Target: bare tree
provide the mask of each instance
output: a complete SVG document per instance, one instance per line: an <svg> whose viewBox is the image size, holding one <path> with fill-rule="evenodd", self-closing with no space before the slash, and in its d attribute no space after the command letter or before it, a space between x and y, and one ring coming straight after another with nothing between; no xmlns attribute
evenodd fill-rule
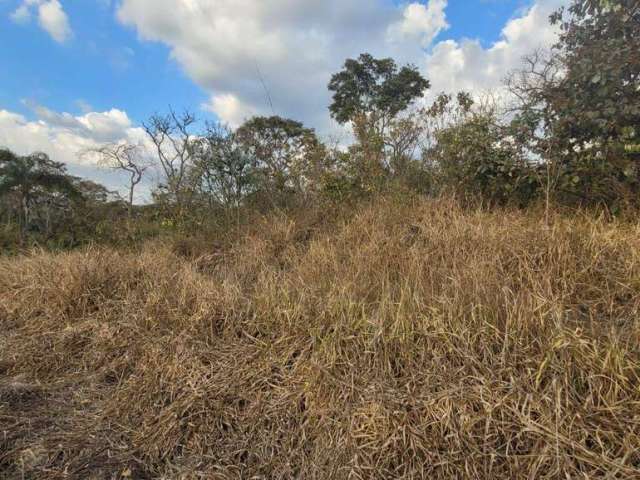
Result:
<svg viewBox="0 0 640 480"><path fill-rule="evenodd" d="M141 182L146 171L151 167L151 163L149 159L145 158L142 146L128 143L118 143L116 144L109 144L90 150L90 152L99 156L99 163L111 169L124 171L129 175L128 194L128 211L130 217L132 213L135 187Z"/></svg>
<svg viewBox="0 0 640 480"><path fill-rule="evenodd" d="M394 176L403 177L408 174L408 165L417 158L417 153L420 146L420 142L425 130L424 124L419 119L419 115L415 112L410 113L395 119L391 122L387 137L383 139L384 145L388 148L389 166Z"/></svg>
<svg viewBox="0 0 640 480"><path fill-rule="evenodd" d="M537 50L522 59L522 67L510 73L505 80L505 85L514 99L513 105L507 113L514 118L512 123L519 145L528 150L530 155L537 159L537 168L534 170L545 195L545 217L547 225L549 224L550 210L554 194L558 188L562 174L562 160L564 156L561 151L562 147L557 142L557 137L552 130L556 114L553 105L558 100L555 96L563 76L562 58L550 51Z"/></svg>
<svg viewBox="0 0 640 480"><path fill-rule="evenodd" d="M181 114L177 114L171 108L168 115L153 115L148 122L143 123L143 127L149 138L155 147L157 157L166 181L165 187L179 209L183 208L189 192L186 187L188 170L193 161L197 138L191 131L191 127L196 123L195 115L186 110Z"/></svg>

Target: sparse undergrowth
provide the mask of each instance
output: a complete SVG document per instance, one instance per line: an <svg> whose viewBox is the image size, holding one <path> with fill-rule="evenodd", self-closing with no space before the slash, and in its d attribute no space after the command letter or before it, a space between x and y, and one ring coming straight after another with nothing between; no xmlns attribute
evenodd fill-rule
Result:
<svg viewBox="0 0 640 480"><path fill-rule="evenodd" d="M324 227L273 215L255 225L233 246L221 246L213 239L195 245L151 243L140 253L98 249L0 259L0 470L2 478L163 478L170 479L283 478L348 479L396 478L640 478L640 224L604 221L586 217L557 217L548 228L537 214L512 211L465 211L446 201L419 201L409 205L387 200L357 209L349 219Z"/></svg>

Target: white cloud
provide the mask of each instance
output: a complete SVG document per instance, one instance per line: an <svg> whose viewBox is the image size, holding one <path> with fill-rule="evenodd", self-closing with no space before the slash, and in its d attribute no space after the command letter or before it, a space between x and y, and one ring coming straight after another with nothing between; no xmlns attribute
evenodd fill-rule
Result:
<svg viewBox="0 0 640 480"><path fill-rule="evenodd" d="M211 94L207 107L225 121L236 124L250 114L271 114L270 98L276 113L302 120L322 131L329 130L330 124L327 109L330 99L327 87L331 74L339 70L345 59L367 52L379 57L391 56L400 63L416 63L433 85L432 92L463 88L475 91L499 86L503 77L520 62L521 57L536 47L553 43L554 33L548 22L548 14L568 0L536 0L532 7L506 24L499 41L487 48L474 39L434 41L449 26L445 14L447 0L418 0L398 6L389 0L122 0L118 9L118 17L122 23L134 27L142 39L161 42L170 47L172 57L196 83Z"/></svg>
<svg viewBox="0 0 640 480"><path fill-rule="evenodd" d="M28 5L26 3L19 6L10 16L11 20L19 24L24 24L28 23L31 19L31 13Z"/></svg>
<svg viewBox="0 0 640 480"><path fill-rule="evenodd" d="M71 164L92 165L92 160L80 155L85 150L96 146L102 143L123 141L124 140L136 143L144 140L144 133L141 128L133 126L125 111L114 109L104 112L92 112L77 116L67 113L58 113L37 104L29 104L36 115L37 120L28 120L23 115L0 109L0 146L9 148L21 154L26 154L38 151L46 152L59 161Z"/></svg>
<svg viewBox="0 0 640 480"><path fill-rule="evenodd" d="M25 24L30 22L33 14L33 10L37 9L39 26L44 30L58 43L64 43L72 37L73 33L70 26L68 18L59 0L23 0L22 4L9 16L15 23Z"/></svg>
<svg viewBox="0 0 640 480"><path fill-rule="evenodd" d="M208 105L224 120L236 123L249 113L271 114L270 96L275 113L301 119L322 128L328 124L327 106L329 102L328 82L332 74L338 70L346 58L369 52L377 56L393 56L402 62L420 60L424 54L422 46L446 27L443 11L447 0L434 0L415 2L405 7L398 7L388 0L123 0L117 12L120 21L135 28L142 39L163 42L171 48L171 57L180 64L193 80L211 94L212 98ZM401 35L388 39L388 30L397 23Z"/></svg>
<svg viewBox="0 0 640 480"><path fill-rule="evenodd" d="M222 94L220 95L215 95L211 98L211 102L203 105L203 108L214 113L225 120L229 125L235 128L241 125L244 120L258 113L257 111L250 106L242 103L235 94Z"/></svg>
<svg viewBox="0 0 640 480"><path fill-rule="evenodd" d="M447 4L447 0L433 0L426 5L419 3L413 3L406 6L404 10L402 20L390 26L388 32L388 38L391 42L406 41L418 41L424 47L430 45L438 34L449 26L446 20L445 12L445 8Z"/></svg>
<svg viewBox="0 0 640 480"><path fill-rule="evenodd" d="M45 30L59 43L63 43L71 37L72 33L67 16L58 0L50 0L39 5L39 25Z"/></svg>
<svg viewBox="0 0 640 480"><path fill-rule="evenodd" d="M37 124L46 127L50 138L63 134L68 134L88 142L98 143L113 142L129 137L134 129L131 121L125 111L114 109L103 112L88 112L80 116L75 116L67 112L59 113L32 102L24 102L35 114L38 119Z"/></svg>
<svg viewBox="0 0 640 480"><path fill-rule="evenodd" d="M478 40L464 39L460 41L449 40L438 43L427 56L425 69L432 83L432 92L465 90L476 92L499 88L506 75L512 70L519 67L524 56L539 48L549 47L557 38L557 29L549 24L549 15L567 2L562 0L538 0L531 8L520 16L509 21L502 30L501 39L488 48L484 49Z"/></svg>

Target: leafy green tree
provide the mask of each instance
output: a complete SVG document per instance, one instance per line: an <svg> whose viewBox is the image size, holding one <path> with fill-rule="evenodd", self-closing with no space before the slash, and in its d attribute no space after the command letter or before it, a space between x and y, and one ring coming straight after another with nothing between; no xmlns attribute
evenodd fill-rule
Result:
<svg viewBox="0 0 640 480"><path fill-rule="evenodd" d="M75 186L82 196L82 201L79 202L64 196L55 196L47 206L50 210L51 226L48 237L51 243L57 246L66 247L72 247L95 241L126 242L131 238L130 234L135 230L128 201L124 200L118 192L108 190L105 186L93 181L78 177L71 177ZM136 215L136 222L142 222L140 215Z"/></svg>
<svg viewBox="0 0 640 480"><path fill-rule="evenodd" d="M408 109L412 103L423 95L430 85L422 76L414 66L408 65L399 69L392 58L376 59L369 54L362 54L356 59L347 59L342 70L331 77L328 88L333 94L333 101L330 107L331 116L342 125L351 122L357 142L350 150L354 168L365 190L378 189L389 174L401 175L407 171L415 149L419 135L409 118L400 118L400 114Z"/></svg>
<svg viewBox="0 0 640 480"><path fill-rule="evenodd" d="M45 153L37 153L26 156L19 156L8 150L0 150L0 196L12 196L16 199L19 221L23 234L30 225L32 211L32 207L44 198L49 198L53 194L58 193L68 198L75 199L81 198L81 194L71 177L67 173L64 164L51 160Z"/></svg>
<svg viewBox="0 0 640 480"><path fill-rule="evenodd" d="M635 198L640 187L640 172L637 164L640 139L640 10L637 0L574 0L568 8L557 11L550 20L561 29L559 41L548 54L537 52L525 59L525 67L511 76L507 84L518 100L513 123L513 134L544 163L548 196L576 203L603 203L614 206L627 198Z"/></svg>
<svg viewBox="0 0 640 480"><path fill-rule="evenodd" d="M441 190L451 191L463 198L478 199L494 204L503 204L512 203L525 206L536 193L537 183L534 171L519 151L518 147L501 123L495 105L490 102L478 106L467 92L460 92L455 99L451 95L443 94L439 95L431 106L425 110L431 138L430 143L423 153L426 163L432 165Z"/></svg>
<svg viewBox="0 0 640 480"><path fill-rule="evenodd" d="M423 95L430 85L421 75L415 66L404 66L399 70L394 60L390 58L376 59L369 54L360 54L358 59L346 59L343 70L332 76L328 89L334 93L330 110L332 117L341 124L353 121L361 115L371 117L383 127L387 125L390 120L409 107L412 102Z"/></svg>
<svg viewBox="0 0 640 480"><path fill-rule="evenodd" d="M563 136L568 144L583 146L597 142L596 149L604 153L617 155L623 153L624 145L629 142L638 141L640 124L640 5L637 0L575 0L567 10L559 10L550 20L561 27L560 40L554 48L562 59L564 74L557 87L561 95L554 95L557 116L556 134Z"/></svg>

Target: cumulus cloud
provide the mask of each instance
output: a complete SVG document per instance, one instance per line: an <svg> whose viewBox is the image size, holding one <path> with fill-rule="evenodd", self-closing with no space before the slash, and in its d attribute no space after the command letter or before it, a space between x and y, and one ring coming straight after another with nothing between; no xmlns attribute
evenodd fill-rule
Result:
<svg viewBox="0 0 640 480"><path fill-rule="evenodd" d="M40 26L52 36L57 42L62 43L71 37L72 33L67 16L58 0L50 0L39 5L39 12L38 17Z"/></svg>
<svg viewBox="0 0 640 480"><path fill-rule="evenodd" d="M445 8L447 4L446 0L433 0L426 5L418 3L413 3L405 7L402 20L395 23L390 26L388 32L388 40L392 42L405 41L417 41L424 47L429 46L438 34L449 26L446 20L445 12Z"/></svg>
<svg viewBox="0 0 640 480"><path fill-rule="evenodd" d="M537 49L551 46L557 38L557 29L549 24L549 15L567 2L562 0L539 0L531 8L522 15L509 21L502 30L501 39L488 48L484 48L478 40L466 39L459 41L448 40L437 43L426 57L425 70L429 76L434 91L456 91L461 89L476 92L499 88L506 75L521 64L522 58Z"/></svg>
<svg viewBox="0 0 640 480"><path fill-rule="evenodd" d="M444 16L445 0L418 1L399 7L386 0L182 0L123 0L118 10L118 17L122 23L134 27L142 39L162 42L170 47L172 58L179 63L193 80L212 95L209 107L225 121L236 123L245 115L271 113L271 99L275 113L301 119L317 126L326 126L328 122L327 107L330 98L326 87L332 73L338 70L346 58L369 52L377 56L393 56L402 62L421 60L424 54L423 47L447 26Z"/></svg>
<svg viewBox="0 0 640 480"><path fill-rule="evenodd" d="M31 12L29 8L29 4L26 2L19 6L14 12L10 14L10 19L16 23L20 24L24 24L28 23L31 19Z"/></svg>
<svg viewBox="0 0 640 480"><path fill-rule="evenodd" d="M129 137L138 130L134 128L126 112L116 109L103 112L88 112L80 116L75 116L67 112L58 113L38 104L31 102L24 102L35 114L38 120L36 123L41 126L46 127L48 132L54 136L61 134L69 134L87 142L100 143L114 142Z"/></svg>
<svg viewBox="0 0 640 480"><path fill-rule="evenodd" d="M23 0L22 4L9 16L15 23L25 24L30 22L35 11L37 11L38 22L41 28L47 32L56 42L63 43L70 39L73 35L68 18L59 0Z"/></svg>
<svg viewBox="0 0 640 480"><path fill-rule="evenodd" d="M257 109L249 105L245 104L234 94L222 94L213 96L210 102L203 105L204 109L215 114L231 126L235 128L241 125L244 120L253 116L259 113Z"/></svg>
<svg viewBox="0 0 640 480"><path fill-rule="evenodd" d="M330 99L326 86L331 75L339 69L345 59L367 51L376 56L391 56L400 62L416 64L433 84L432 91L466 89L474 91L498 87L506 73L518 65L522 56L539 46L549 46L556 36L548 21L549 14L567 0L538 0L529 8L504 26L501 39L486 49L478 40L470 39L433 41L449 27L445 13L448 0L422 0L398 5L386 0L146 0L122 0L117 13L121 22L136 29L141 39L162 42L171 48L171 55L194 81L212 95L206 107L234 126L250 115L271 113L271 102L276 113L297 118L326 131L330 125L327 110Z"/></svg>

